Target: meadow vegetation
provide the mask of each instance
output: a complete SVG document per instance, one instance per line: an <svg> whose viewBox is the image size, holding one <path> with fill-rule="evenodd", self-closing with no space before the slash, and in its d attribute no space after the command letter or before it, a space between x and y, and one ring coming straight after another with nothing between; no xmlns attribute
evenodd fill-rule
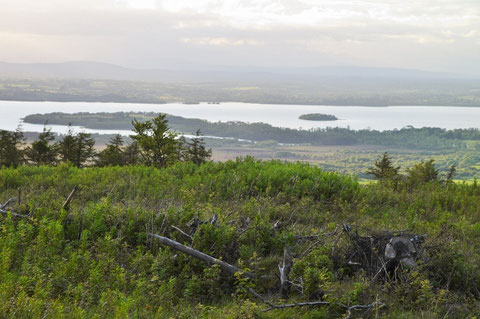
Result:
<svg viewBox="0 0 480 319"><path fill-rule="evenodd" d="M249 157L221 163L207 162L200 165L190 162L177 162L167 167L125 166L78 168L71 165L7 168L0 169L0 198L2 202L21 193L21 199L10 203L9 209L25 218L4 212L0 218L0 316L8 318L89 318L341 318L348 315L344 306L377 304L370 308L351 312L351 317L412 318L463 318L478 314L480 293L480 256L476 239L479 234L480 216L478 212L480 189L479 184L457 184L441 179L423 179L414 174L393 183L391 178L380 178L378 183L362 186L353 178L325 171L307 164L257 161ZM396 279L388 281L373 280L358 266L348 263L352 246L341 224L366 237L383 230L407 230L426 236L425 255L414 268L400 267ZM219 268L158 244L148 233L165 236L257 275L254 279L227 274ZM287 298L279 294L278 265L282 260L286 246L291 252L293 265L290 275L292 286ZM261 311L270 307L249 293L249 287L276 304L322 300L330 305ZM70 204L64 209L63 202L73 187L79 188ZM430 171L423 166L412 171Z"/></svg>

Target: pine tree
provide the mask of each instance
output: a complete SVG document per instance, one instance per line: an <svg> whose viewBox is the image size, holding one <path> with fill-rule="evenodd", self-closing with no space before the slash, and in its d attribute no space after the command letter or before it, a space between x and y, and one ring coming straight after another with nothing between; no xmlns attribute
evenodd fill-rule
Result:
<svg viewBox="0 0 480 319"><path fill-rule="evenodd" d="M70 127L68 132L58 144L57 146L61 161L65 162L69 162L73 163L77 167L81 167L95 156L95 152L94 148L95 142L91 135L91 134L83 132L74 135Z"/></svg>
<svg viewBox="0 0 480 319"><path fill-rule="evenodd" d="M68 162L75 163L75 155L76 139L71 128L71 126L69 123L69 129L66 135L63 136L62 140L58 142L57 147L58 152L60 156L60 160L63 162Z"/></svg>
<svg viewBox="0 0 480 319"><path fill-rule="evenodd" d="M447 173L447 174L446 178L447 182L452 182L453 180L453 178L456 173L456 165L454 164L452 164L449 169Z"/></svg>
<svg viewBox="0 0 480 319"><path fill-rule="evenodd" d="M0 168L4 166L7 167L16 167L24 163L24 151L22 148L25 140L24 135L19 125L16 131L13 132L4 130L0 130Z"/></svg>
<svg viewBox="0 0 480 319"><path fill-rule="evenodd" d="M50 143L55 139L54 135L51 131L51 129L47 130L45 126L43 131L35 142L33 142L31 146L27 147L25 151L27 159L33 164L37 166L42 165L54 165L56 161L57 153L55 145Z"/></svg>
<svg viewBox="0 0 480 319"><path fill-rule="evenodd" d="M140 149L141 158L143 163L147 165L152 165L159 168L168 166L181 158L179 157L181 145L177 139L177 134L173 132L169 131L168 122L165 118L167 114L161 114L149 121L143 122L139 122L135 120L132 123L134 127L133 130L137 135L131 135L132 139L137 142Z"/></svg>
<svg viewBox="0 0 480 319"><path fill-rule="evenodd" d="M126 146L123 153L124 161L124 165L136 165L141 162L140 161L140 149L137 142L135 141L130 144Z"/></svg>
<svg viewBox="0 0 480 319"><path fill-rule="evenodd" d="M75 165L80 168L88 161L92 159L96 154L94 148L95 142L93 138L90 133L81 132L76 135L76 150Z"/></svg>
<svg viewBox="0 0 480 319"><path fill-rule="evenodd" d="M197 137L192 138L190 142L187 143L186 156L186 160L193 161L196 165L200 165L208 161L211 157L212 153L211 149L206 149L204 139L199 137L203 134L201 134L200 130L197 130L195 136Z"/></svg>
<svg viewBox="0 0 480 319"><path fill-rule="evenodd" d="M438 181L438 177L439 171L435 167L434 160L430 159L429 161L422 161L407 169L407 183L411 186L419 185L424 184L430 182Z"/></svg>
<svg viewBox="0 0 480 319"><path fill-rule="evenodd" d="M375 161L374 166L369 168L366 173L372 175L379 180L394 180L399 178L399 171L400 167L394 167L390 156L385 152L381 159Z"/></svg>
<svg viewBox="0 0 480 319"><path fill-rule="evenodd" d="M120 166L125 165L126 161L123 148L123 140L122 135L118 134L111 138L105 149L100 152L97 156L96 164L99 166L109 166L107 165Z"/></svg>

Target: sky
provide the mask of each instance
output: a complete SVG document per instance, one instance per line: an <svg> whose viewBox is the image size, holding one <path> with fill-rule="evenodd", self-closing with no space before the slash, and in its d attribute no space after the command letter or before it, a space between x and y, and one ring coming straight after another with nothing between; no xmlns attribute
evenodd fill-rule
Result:
<svg viewBox="0 0 480 319"><path fill-rule="evenodd" d="M406 68L480 75L480 0L218 0L0 0L0 62L42 62L97 61L138 68L166 68L170 69L207 68L214 66L304 67L337 65Z"/></svg>

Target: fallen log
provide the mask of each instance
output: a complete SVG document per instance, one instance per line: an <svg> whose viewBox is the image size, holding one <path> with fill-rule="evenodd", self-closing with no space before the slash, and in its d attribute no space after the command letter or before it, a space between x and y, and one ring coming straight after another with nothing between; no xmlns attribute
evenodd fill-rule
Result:
<svg viewBox="0 0 480 319"><path fill-rule="evenodd" d="M254 273L248 272L243 272L242 269L225 262L221 260L211 256L192 248L186 246L178 242L168 238L151 233L148 233L148 235L157 239L161 244L182 252L203 261L208 264L216 264L220 266L222 270L227 272L232 275L234 275L240 271L245 277L252 278L256 277Z"/></svg>
<svg viewBox="0 0 480 319"><path fill-rule="evenodd" d="M147 235L156 238L161 244L182 252L207 263L208 264L218 264L225 271L233 275L243 270L211 256L182 244L166 237L151 233L147 233ZM333 304L327 301L296 302L288 304L274 304L262 296L251 288L247 288L249 293L269 306L269 307L262 311L268 311L276 309L283 309L295 307L301 307L308 306L312 307L319 306L328 306ZM374 307L384 307L383 303L377 301L368 305L355 305L351 306L339 305L347 311L347 318L350 318L353 310L368 310ZM284 253L284 264L281 266L285 271L287 267L287 259L291 258L286 250ZM249 272L243 272L243 276L250 278L255 278L256 274Z"/></svg>

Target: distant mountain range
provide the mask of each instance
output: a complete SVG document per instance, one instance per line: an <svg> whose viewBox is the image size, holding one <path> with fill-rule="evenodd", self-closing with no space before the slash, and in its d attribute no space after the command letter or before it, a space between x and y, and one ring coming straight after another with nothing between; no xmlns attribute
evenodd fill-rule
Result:
<svg viewBox="0 0 480 319"><path fill-rule="evenodd" d="M404 69L386 68L373 68L344 66L334 67L317 67L279 68L245 67L214 67L193 70L177 69L140 69L128 68L112 64L96 62L79 61L77 62L55 63L12 63L0 62L0 77L44 79L54 78L69 79L88 79L121 80L155 82L173 82L171 83L242 81L255 82L290 82L317 81L345 79L381 80L396 81L415 80L424 81L469 79L469 77L456 74L443 73Z"/></svg>

